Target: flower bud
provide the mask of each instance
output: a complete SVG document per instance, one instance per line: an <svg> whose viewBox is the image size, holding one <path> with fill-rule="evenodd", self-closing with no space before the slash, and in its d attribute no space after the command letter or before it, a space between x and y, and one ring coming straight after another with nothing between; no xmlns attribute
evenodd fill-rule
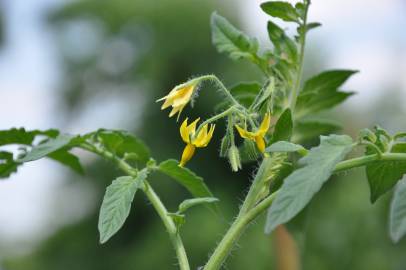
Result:
<svg viewBox="0 0 406 270"><path fill-rule="evenodd" d="M235 172L242 168L239 152L238 148L234 145L233 145L229 148L228 152L228 156L232 171Z"/></svg>

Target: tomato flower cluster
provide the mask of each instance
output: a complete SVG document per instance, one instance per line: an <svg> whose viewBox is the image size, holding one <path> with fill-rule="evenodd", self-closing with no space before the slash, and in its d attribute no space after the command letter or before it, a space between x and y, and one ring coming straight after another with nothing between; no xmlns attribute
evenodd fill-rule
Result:
<svg viewBox="0 0 406 270"><path fill-rule="evenodd" d="M207 146L212 139L215 128L215 124L210 124L224 117L231 115L236 118L234 126L242 138L255 142L258 149L261 153L265 153L266 141L265 137L270 127L271 117L270 113L266 112L259 127L256 127L252 118L247 112L245 108L236 101L225 87L219 82L217 78L211 75L207 75L193 79L185 83L179 85L172 89L169 94L157 100L156 102L163 101L162 110L172 107L168 117L176 115L178 120L184 108L193 98L200 82L206 79L212 79L221 85L227 96L233 104L228 109L217 115L205 121L198 127L196 126L200 119L198 118L188 125L188 117L183 121L180 127L180 136L186 145L182 154L179 166L184 166L194 155L196 148L202 148ZM235 145L231 145L228 154L233 171L237 171L241 167L239 153ZM252 130L248 129L246 121L248 118ZM234 136L233 130L230 136ZM237 124L242 123L243 125Z"/></svg>

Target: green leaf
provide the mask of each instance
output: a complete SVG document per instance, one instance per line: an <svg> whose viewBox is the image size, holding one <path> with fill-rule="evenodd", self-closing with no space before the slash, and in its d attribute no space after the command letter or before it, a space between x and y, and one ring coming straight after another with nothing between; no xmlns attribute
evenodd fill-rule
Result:
<svg viewBox="0 0 406 270"><path fill-rule="evenodd" d="M382 195L393 188L406 172L406 162L398 161L388 161L380 160L368 164L365 168L370 190L370 201L373 203ZM373 139L375 139L374 144L383 152L402 153L406 153L406 144L402 142L396 143L391 147L390 146L391 137L387 131L376 125L373 135L375 136L369 135ZM367 147L366 152L367 155L376 153L374 149L370 147Z"/></svg>
<svg viewBox="0 0 406 270"><path fill-rule="evenodd" d="M158 167L159 171L169 176L185 187L193 196L198 197L213 197L212 194L204 182L203 179L187 168L183 167L180 167L178 161L173 159L169 159L160 163Z"/></svg>
<svg viewBox="0 0 406 270"><path fill-rule="evenodd" d="M216 198L212 197L199 197L201 198L196 198L184 200L179 206L178 211L177 213L180 214L184 213L185 211L194 206L202 204L207 204L214 203L220 201Z"/></svg>
<svg viewBox="0 0 406 270"><path fill-rule="evenodd" d="M321 142L319 146L311 149L307 155L300 159L300 163L304 165L302 168L296 170L286 178L273 203L269 209L266 223L265 232L270 233L275 227L288 221L303 209L320 189L325 182L329 179L337 163L343 160L347 154L352 150L352 140L349 136L343 135L331 135L327 137L321 135Z"/></svg>
<svg viewBox="0 0 406 270"><path fill-rule="evenodd" d="M48 155L48 157L72 169L78 173L80 174L84 174L84 171L82 166L81 165L78 157L71 153L66 149L63 149L56 151Z"/></svg>
<svg viewBox="0 0 406 270"><path fill-rule="evenodd" d="M406 180L404 179L397 184L393 197L391 204L390 211L389 223L390 231L390 235L393 242L397 243L406 233Z"/></svg>
<svg viewBox="0 0 406 270"><path fill-rule="evenodd" d="M274 23L270 21L268 21L267 28L269 37L273 44L275 49L275 54L291 63L295 63L295 62L297 58L297 47L294 41L286 35L283 29L282 29Z"/></svg>
<svg viewBox="0 0 406 270"><path fill-rule="evenodd" d="M111 152L123 158L125 154L132 154L132 157L137 157L138 160L145 163L149 160L150 156L150 152L147 146L139 139L130 134L129 132L120 130L100 130L96 133L98 137L103 144L106 149Z"/></svg>
<svg viewBox="0 0 406 270"><path fill-rule="evenodd" d="M140 171L136 178L129 176L125 176L119 177L113 181L111 185L107 187L100 210L98 226L100 237L100 243L104 243L107 241L122 227L130 212L131 206L135 193L142 185L147 176L147 171Z"/></svg>
<svg viewBox="0 0 406 270"><path fill-rule="evenodd" d="M16 172L19 165L20 167L21 163L15 162L13 159L13 153L5 151L0 151L0 179L9 177L12 173Z"/></svg>
<svg viewBox="0 0 406 270"><path fill-rule="evenodd" d="M302 143L316 138L320 135L327 135L332 133L340 129L340 125L336 122L328 119L312 118L301 119L296 121L295 124L292 139L293 142Z"/></svg>
<svg viewBox="0 0 406 270"><path fill-rule="evenodd" d="M54 139L51 139L47 141L46 142L33 147L30 152L29 152L21 159L17 161L21 162L27 162L37 160L46 156L70 144L71 142L75 137L71 135L60 135Z"/></svg>
<svg viewBox="0 0 406 270"><path fill-rule="evenodd" d="M266 2L260 5L262 10L269 15L273 17L276 17L288 22L298 22L299 20L299 15L296 11L294 7L289 3L280 1L274 1L270 2Z"/></svg>
<svg viewBox="0 0 406 270"><path fill-rule="evenodd" d="M348 78L357 72L352 70L330 70L322 73L307 80L303 88L298 97L296 109L296 114L298 118L302 117L306 115L321 111L326 109L330 109L335 106L341 103L354 94L353 92L341 92L338 88L348 80Z"/></svg>
<svg viewBox="0 0 406 270"><path fill-rule="evenodd" d="M394 161L378 161L371 163L366 166L366 172L370 189L371 195L370 199L373 204L381 195L382 195L393 188L397 182L401 179L406 172L406 162Z"/></svg>
<svg viewBox="0 0 406 270"><path fill-rule="evenodd" d="M307 151L303 146L286 141L279 141L275 143L274 143L266 149L266 152L298 152L302 154L306 154L308 152Z"/></svg>
<svg viewBox="0 0 406 270"><path fill-rule="evenodd" d="M289 141L292 135L293 124L292 119L291 110L288 108L282 113L277 122L273 133L271 143L273 143L279 141Z"/></svg>
<svg viewBox="0 0 406 270"><path fill-rule="evenodd" d="M243 163L246 163L250 162L257 161L261 154L257 148L256 143L250 140L244 140L243 144L239 148L240 157L240 161Z"/></svg>
<svg viewBox="0 0 406 270"><path fill-rule="evenodd" d="M230 58L235 59L240 59L244 58L255 62L257 57L258 46L258 42L256 39L252 39L236 28L224 18L216 13L213 13L211 17L212 41L215 46L220 53L226 53Z"/></svg>
<svg viewBox="0 0 406 270"><path fill-rule="evenodd" d="M59 135L59 131L52 129L41 131L39 130L27 131L23 128L11 128L13 129L5 130L0 130L0 146L11 144L16 144L31 145L36 135L43 135L49 137L54 138Z"/></svg>

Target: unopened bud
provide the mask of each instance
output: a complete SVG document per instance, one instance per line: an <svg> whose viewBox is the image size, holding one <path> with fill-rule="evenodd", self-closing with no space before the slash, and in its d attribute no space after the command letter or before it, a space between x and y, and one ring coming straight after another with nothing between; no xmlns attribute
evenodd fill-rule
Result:
<svg viewBox="0 0 406 270"><path fill-rule="evenodd" d="M238 148L234 145L233 145L229 148L228 155L228 156L232 171L235 172L242 168L239 152Z"/></svg>

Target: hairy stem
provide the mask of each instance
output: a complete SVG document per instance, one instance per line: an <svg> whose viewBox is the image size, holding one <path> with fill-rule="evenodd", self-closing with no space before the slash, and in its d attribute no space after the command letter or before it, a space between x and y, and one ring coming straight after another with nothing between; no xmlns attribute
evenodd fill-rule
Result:
<svg viewBox="0 0 406 270"><path fill-rule="evenodd" d="M305 0L305 13L304 15L303 22L301 25L303 29L302 33L300 34L299 41L300 49L298 65L297 76L292 90L290 104L290 108L292 112L292 114L295 108L297 99L299 92L302 76L303 70L304 58L306 39L306 27L308 10L309 6L309 2Z"/></svg>
<svg viewBox="0 0 406 270"><path fill-rule="evenodd" d="M177 231L175 224L172 219L168 214L168 212L166 208L158 196L150 185L146 181L143 190L148 199L149 200L161 219L169 235L172 244L175 250L178 260L179 266L181 270L190 270L190 268L186 252L181 238ZM111 153L101 148L87 143L83 143L80 147L88 151L92 152L109 160L114 162L122 171L131 176L135 177L138 171L129 164L123 160L117 157Z"/></svg>
<svg viewBox="0 0 406 270"><path fill-rule="evenodd" d="M386 161L406 161L406 154L404 153L384 153L380 155L376 154L368 155L356 158L346 160L341 162L336 165L334 172L338 172L347 170L358 167L364 166L375 161L381 160Z"/></svg>
<svg viewBox="0 0 406 270"><path fill-rule="evenodd" d="M200 80L211 80L215 82L220 88L220 89L225 95L234 105L239 105L237 106L242 107L242 105L232 96L230 92L217 76L213 75L205 75L198 78Z"/></svg>

